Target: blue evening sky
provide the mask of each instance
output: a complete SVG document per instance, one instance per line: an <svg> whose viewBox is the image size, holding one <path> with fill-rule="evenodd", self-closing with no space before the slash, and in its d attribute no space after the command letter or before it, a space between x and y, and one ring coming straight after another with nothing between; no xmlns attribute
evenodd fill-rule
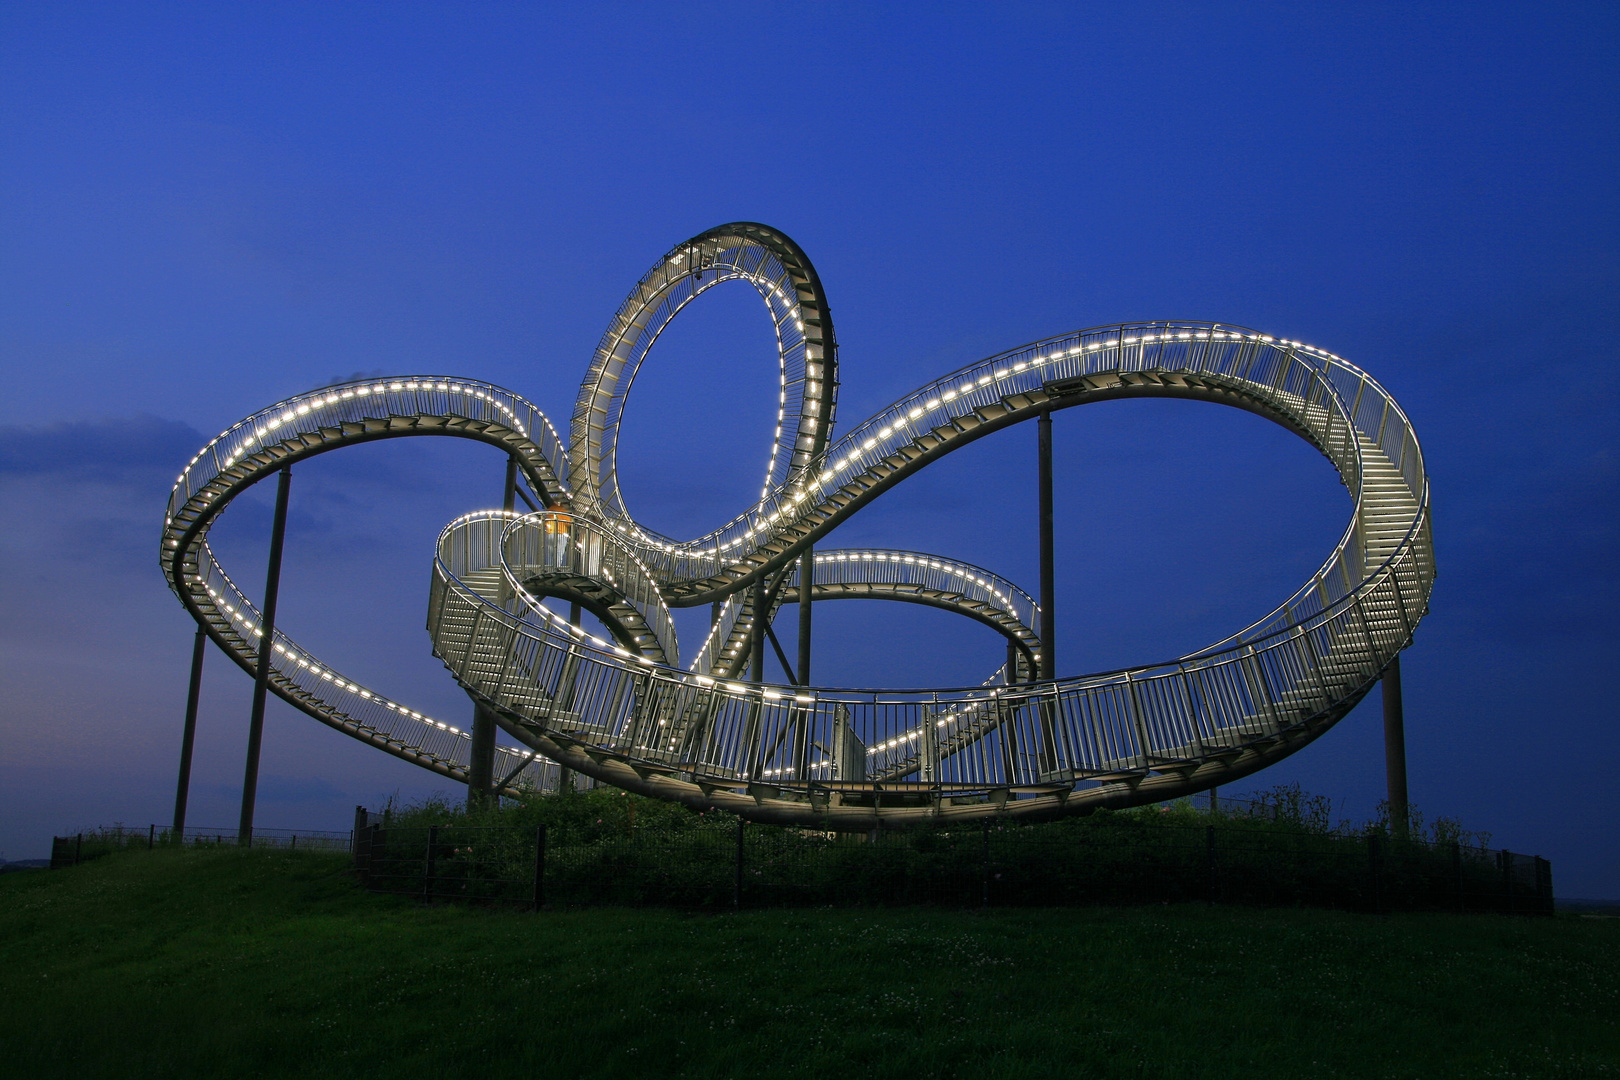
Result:
<svg viewBox="0 0 1620 1080"><path fill-rule="evenodd" d="M356 372L476 376L528 395L565 430L580 377L603 326L640 274L674 243L728 220L765 221L797 239L821 271L841 341L840 429L954 367L1029 340L1113 321L1159 318L1213 319L1319 344L1368 369L1394 393L1418 427L1432 478L1440 584L1404 668L1413 803L1551 860L1562 895L1620 897L1617 688L1617 216L1620 18L1614 5L345 5L9 4L0 20L0 858L40 856L53 831L169 817L192 626L158 574L157 539L168 484L205 439L261 406ZM1185 402L1129 402L1065 411L1056 419L1060 672L1099 670L1198 649L1264 615L1310 575L1342 531L1350 504L1329 466L1303 443L1250 414ZM489 448L406 439L326 456L296 470L281 625L343 672L454 723L471 708L429 649L424 624L431 541L451 516L498 501L503 461ZM642 371L627 411L620 463L630 507L654 528L691 534L730 518L757 490L774 417L775 376L764 310L745 285L718 288L681 316ZM897 545L968 559L1036 588L1034 429L1028 424L973 445L892 492L835 536L838 546ZM997 665L1001 645L979 625L908 605L845 603L817 607L816 678L824 684L910 686L975 684ZM272 701L257 818L264 827L345 828L353 805L450 789L447 782L353 742ZM1317 742L1245 786L1299 782L1351 818L1370 815L1384 788L1377 695ZM215 653L206 674L190 821L234 823L251 684ZM240 581L262 583L269 492L252 492L215 529L219 551Z"/></svg>

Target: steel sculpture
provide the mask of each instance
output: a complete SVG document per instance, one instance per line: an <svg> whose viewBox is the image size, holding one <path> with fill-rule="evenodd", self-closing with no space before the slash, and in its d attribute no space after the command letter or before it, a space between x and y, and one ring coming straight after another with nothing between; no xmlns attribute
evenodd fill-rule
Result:
<svg viewBox="0 0 1620 1080"><path fill-rule="evenodd" d="M1293 753L1338 721L1393 667L1427 607L1434 576L1427 479L1412 425L1381 385L1326 350L1224 324L1152 321L1090 329L1022 346L961 369L901 399L835 441L836 347L825 295L807 256L783 234L759 224L717 227L672 249L638 282L601 339L579 392L567 441L521 396L487 383L443 376L366 379L297 396L246 418L207 444L180 474L165 516L161 561L171 587L213 642L286 702L347 734L442 775L520 797L577 773L636 792L763 821L842 829L999 815L1037 818L1159 801L1233 781ZM1208 648L1170 661L1093 675L1059 677L1050 669L1051 541L1043 542L1042 607L1017 586L982 568L921 552L821 549L827 535L887 489L968 442L1032 419L1046 432L1056 410L1131 396L1195 399L1246 409L1297 433L1331 461L1354 499L1349 525L1318 571L1269 616ZM513 461L505 509L466 514L442 530L434 561L427 622L435 652L486 715L522 746L501 748L459 729L341 676L268 621L215 560L208 529L235 495L308 457L362 441L431 434L492 443ZM699 294L729 279L749 282L766 303L777 337L781 403L759 500L742 515L697 539L666 538L637 523L624 503L614 467L618 428L635 373L668 323ZM1007 637L1007 662L980 685L927 691L842 690L809 686L809 602L849 597L929 604L979 620ZM670 608L712 604L712 628L683 668ZM803 630L796 670L769 628L784 603L799 603ZM792 675L784 685L762 679L768 645ZM612 636L600 639L577 625L581 607L596 615ZM530 512L512 509L514 481ZM545 601L569 603L570 619Z"/></svg>

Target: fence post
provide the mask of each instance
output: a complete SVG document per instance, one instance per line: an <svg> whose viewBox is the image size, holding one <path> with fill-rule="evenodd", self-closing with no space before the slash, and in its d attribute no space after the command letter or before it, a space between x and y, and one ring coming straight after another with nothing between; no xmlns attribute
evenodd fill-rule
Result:
<svg viewBox="0 0 1620 1080"><path fill-rule="evenodd" d="M149 824L148 850L152 850L155 843L155 824Z"/></svg>
<svg viewBox="0 0 1620 1080"><path fill-rule="evenodd" d="M1381 913L1383 909L1381 894L1381 837L1375 832L1368 835L1369 870L1371 887L1372 909L1375 913Z"/></svg>
<svg viewBox="0 0 1620 1080"><path fill-rule="evenodd" d="M1514 913L1516 909L1516 903L1514 893L1513 870L1513 853L1506 849L1502 849L1499 857L1503 874L1503 883L1506 895L1506 909L1508 913Z"/></svg>
<svg viewBox="0 0 1620 1080"><path fill-rule="evenodd" d="M353 852L358 857L360 838L368 824L368 812L363 806L357 805L355 809L354 826L351 833Z"/></svg>
<svg viewBox="0 0 1620 1080"><path fill-rule="evenodd" d="M982 868L981 874L982 882L982 906L988 907L990 900L989 892L990 884L990 819L984 819L983 825Z"/></svg>
<svg viewBox="0 0 1620 1080"><path fill-rule="evenodd" d="M82 841L83 835L81 831L77 835L75 847L74 861L73 865L77 866L80 864L82 853Z"/></svg>
<svg viewBox="0 0 1620 1080"><path fill-rule="evenodd" d="M1555 905L1551 877L1550 862L1538 855L1535 859L1535 871L1537 895L1543 906L1543 914L1550 916L1555 915Z"/></svg>
<svg viewBox="0 0 1620 1080"><path fill-rule="evenodd" d="M423 890L423 898L425 902L431 900L433 879L435 874L435 851L439 826L429 826L427 845L425 856L425 866Z"/></svg>
<svg viewBox="0 0 1620 1080"><path fill-rule="evenodd" d="M733 905L734 909L740 909L743 883L744 853L744 832L745 820L739 815L737 821L735 848L735 873Z"/></svg>
<svg viewBox="0 0 1620 1080"><path fill-rule="evenodd" d="M1459 913L1465 912L1466 908L1462 862L1460 841L1455 841L1451 845L1452 849L1453 867L1457 909Z"/></svg>
<svg viewBox="0 0 1620 1080"><path fill-rule="evenodd" d="M1207 894L1207 903L1212 905L1216 902L1217 892L1216 867L1216 831L1215 826L1209 824L1206 828L1206 851L1205 855Z"/></svg>
<svg viewBox="0 0 1620 1080"><path fill-rule="evenodd" d="M368 824L365 829L361 840L357 842L356 859L360 873L362 885L369 889L370 871L378 850L384 838L381 826L376 824Z"/></svg>
<svg viewBox="0 0 1620 1080"><path fill-rule="evenodd" d="M538 912L542 906L544 897L543 890L543 880L545 864L547 833L547 828L545 824L540 824L536 830L536 842L533 875L533 909Z"/></svg>

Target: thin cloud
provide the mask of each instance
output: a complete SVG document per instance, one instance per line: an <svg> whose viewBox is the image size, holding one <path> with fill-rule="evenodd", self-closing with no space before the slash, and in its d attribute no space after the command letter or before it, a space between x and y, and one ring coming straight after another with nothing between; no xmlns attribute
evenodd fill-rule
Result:
<svg viewBox="0 0 1620 1080"><path fill-rule="evenodd" d="M0 425L0 476L57 476L84 482L110 482L119 484L161 482L168 484L208 437L184 422L143 414L130 417L115 417L92 421L64 421L42 426Z"/></svg>

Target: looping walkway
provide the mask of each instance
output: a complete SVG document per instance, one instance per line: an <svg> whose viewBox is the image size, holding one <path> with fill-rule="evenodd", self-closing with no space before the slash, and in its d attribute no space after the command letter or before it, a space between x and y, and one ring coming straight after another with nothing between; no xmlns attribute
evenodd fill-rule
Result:
<svg viewBox="0 0 1620 1080"><path fill-rule="evenodd" d="M567 446L541 413L510 390L442 376L364 380L289 399L242 421L205 446L177 480L165 520L161 559L172 588L215 642L249 672L258 663L260 613L220 567L206 541L211 524L235 495L293 462L356 442L427 434L477 439L509 453L543 510L470 513L444 528L434 562L427 621L437 656L524 749L498 747L493 771L507 795L556 785L559 765L626 789L760 820L832 828L1001 815L1040 817L1156 801L1230 782L1296 751L1349 712L1411 640L1435 581L1427 480L1417 439L1401 408L1367 374L1330 352L1226 324L1173 322L1111 325L1033 343L971 365L917 390L833 441L837 349L822 287L803 252L773 229L748 223L719 227L672 249L636 286L597 349L577 402ZM1114 672L1029 683L1041 650L1037 602L1009 581L973 565L920 552L827 550L819 542L890 486L975 439L1065 408L1124 397L1179 397L1238 407L1268 418L1313 444L1335 467L1354 501L1348 526L1317 572L1268 617L1195 654ZM616 487L616 431L635 372L671 319L703 290L737 278L760 291L777 332L782 405L760 500L708 535L679 542L636 525ZM980 620L1008 638L1011 659L980 685L924 691L851 690L745 682L748 657L780 605L801 600L800 554L814 547L811 599L887 599L938 606ZM276 629L269 688L320 721L447 777L469 781L470 734L342 677ZM670 608L715 603L719 616L684 670ZM548 598L582 605L603 620L613 639L590 635L550 609Z"/></svg>

